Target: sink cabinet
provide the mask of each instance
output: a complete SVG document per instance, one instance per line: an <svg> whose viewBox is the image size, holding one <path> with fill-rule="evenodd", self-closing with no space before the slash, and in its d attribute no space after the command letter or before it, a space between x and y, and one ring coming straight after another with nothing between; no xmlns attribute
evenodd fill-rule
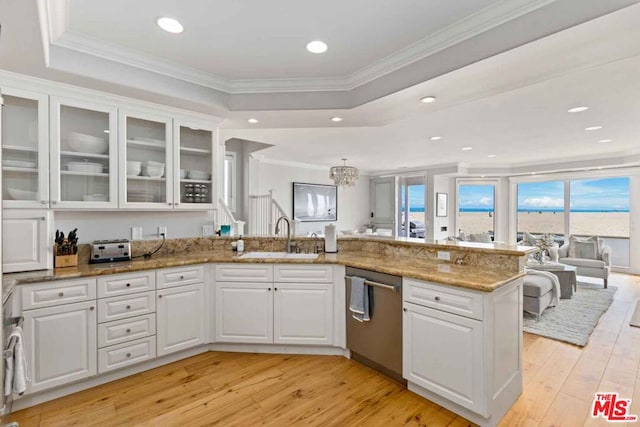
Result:
<svg viewBox="0 0 640 427"><path fill-rule="evenodd" d="M216 301L216 331L215 338L217 342L250 343L268 344L273 343L273 285L268 283L252 282L217 282L215 285L216 293L215 297Z"/></svg>

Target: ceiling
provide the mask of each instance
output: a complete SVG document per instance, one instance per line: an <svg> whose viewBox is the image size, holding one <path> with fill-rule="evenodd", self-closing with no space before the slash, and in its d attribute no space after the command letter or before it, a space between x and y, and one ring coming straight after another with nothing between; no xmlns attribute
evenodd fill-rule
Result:
<svg viewBox="0 0 640 427"><path fill-rule="evenodd" d="M135 2L61 1L40 0L36 2L2 0L0 6L3 37L0 41L0 68L223 117L223 136L273 145L259 154L269 159L325 166L336 164L342 158L371 173L460 165L478 172L514 170L539 171L551 163L574 162L607 167L640 163L640 82L640 5L638 1L534 0L436 2L402 0L402 12L391 6L364 7L363 1L327 2L327 10L342 12L332 20L324 9L306 18L306 11L297 9L299 1L277 0L268 8L261 1L216 1L216 13L209 12L211 2L192 0L188 2L139 0ZM407 49L438 38L445 28L449 34L475 28L465 40L437 52ZM155 27L154 18L165 13L179 18L186 26L181 45ZM313 56L303 49L308 38L322 38L330 45L326 56ZM326 35L306 33L316 22L332 28ZM566 109L579 105L591 107L585 113L569 114ZM290 90L274 90L274 75L281 85L302 85ZM437 95L437 102L425 105L418 100L425 95ZM402 68L385 68L399 58L409 58ZM218 82L227 89L240 81L232 93L216 89ZM327 87L300 91L323 80ZM586 133L585 126L602 125L604 129ZM427 11L439 4L437 21ZM281 46L275 53L261 43ZM334 84L349 90L323 90ZM393 25L384 25L386 16L394 16ZM345 119L338 124L329 120L334 115ZM224 37L210 36L224 27ZM199 34L206 39L183 42ZM246 123L249 117L258 118L259 124ZM429 141L433 135L442 136L441 141ZM597 143L602 139L612 139L611 143ZM289 6L285 15L279 6ZM112 12L127 9L127 15ZM318 67L308 65L320 60ZM348 50L343 46L351 38Z"/></svg>

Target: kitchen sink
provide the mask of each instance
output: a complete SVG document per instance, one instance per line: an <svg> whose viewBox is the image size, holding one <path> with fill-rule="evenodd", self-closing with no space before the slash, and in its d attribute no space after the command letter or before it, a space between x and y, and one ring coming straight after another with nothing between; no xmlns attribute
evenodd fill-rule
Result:
<svg viewBox="0 0 640 427"><path fill-rule="evenodd" d="M298 253L276 252L248 252L244 254L239 256L239 258L248 259L317 259L319 255L310 253Z"/></svg>

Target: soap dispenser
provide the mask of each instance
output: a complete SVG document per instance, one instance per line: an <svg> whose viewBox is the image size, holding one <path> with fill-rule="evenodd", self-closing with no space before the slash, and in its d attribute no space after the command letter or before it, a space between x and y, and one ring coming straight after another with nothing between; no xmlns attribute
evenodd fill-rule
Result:
<svg viewBox="0 0 640 427"><path fill-rule="evenodd" d="M325 236L325 253L337 253L337 245L336 228L334 224L330 224L325 226L324 234Z"/></svg>

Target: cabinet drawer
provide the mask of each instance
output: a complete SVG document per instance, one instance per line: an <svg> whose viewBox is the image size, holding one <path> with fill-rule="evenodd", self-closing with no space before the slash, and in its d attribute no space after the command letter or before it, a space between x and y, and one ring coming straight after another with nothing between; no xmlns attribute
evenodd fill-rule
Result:
<svg viewBox="0 0 640 427"><path fill-rule="evenodd" d="M221 264L215 266L215 273L216 281L223 282L273 282L273 266L265 264Z"/></svg>
<svg viewBox="0 0 640 427"><path fill-rule="evenodd" d="M102 298L127 294L155 290L155 274L153 271L147 272L133 274L117 275L110 276L97 279L98 287L98 297Z"/></svg>
<svg viewBox="0 0 640 427"><path fill-rule="evenodd" d="M147 315L100 324L98 326L98 347L101 348L145 337L156 334L156 319L155 314L149 314Z"/></svg>
<svg viewBox="0 0 640 427"><path fill-rule="evenodd" d="M330 265L299 265L291 264L289 265L278 265L274 266L274 281L282 283L333 283L333 267Z"/></svg>
<svg viewBox="0 0 640 427"><path fill-rule="evenodd" d="M460 289L453 288L449 286L420 281L405 278L403 283L404 301L405 301L451 313L479 320L483 320L483 298L482 294Z"/></svg>
<svg viewBox="0 0 640 427"><path fill-rule="evenodd" d="M202 265L195 265L197 266L175 268L158 270L156 273L157 275L157 279L158 289L176 286L200 283L204 283L204 273L205 267Z"/></svg>
<svg viewBox="0 0 640 427"><path fill-rule="evenodd" d="M25 310L90 300L96 298L96 279L94 278L65 281L54 281L45 283L30 285L20 285L21 293L21 308Z"/></svg>
<svg viewBox="0 0 640 427"><path fill-rule="evenodd" d="M155 291L132 295L128 295L98 300L98 323L100 323L147 314L155 312Z"/></svg>
<svg viewBox="0 0 640 427"><path fill-rule="evenodd" d="M98 350L98 373L102 373L106 372L138 363L155 358L156 354L156 342L155 335L142 339L104 348Z"/></svg>

